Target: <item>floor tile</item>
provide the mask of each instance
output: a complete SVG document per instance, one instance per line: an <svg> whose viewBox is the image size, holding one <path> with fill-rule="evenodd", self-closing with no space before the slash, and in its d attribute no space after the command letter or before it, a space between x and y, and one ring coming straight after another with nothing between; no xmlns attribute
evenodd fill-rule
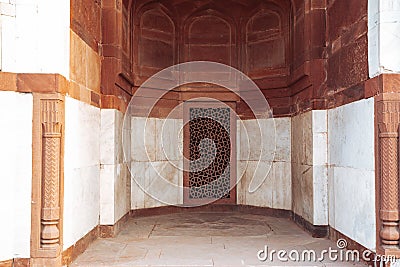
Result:
<svg viewBox="0 0 400 267"><path fill-rule="evenodd" d="M336 244L330 240L313 238L288 219L258 215L246 214L238 212L186 212L165 215L131 218L127 224L122 230L117 237L110 239L99 239L92 243L87 250L74 261L70 266L85 266L89 267L102 266L218 266L227 266L231 267L242 266L365 266L357 263L334 262L326 258L321 262L305 262L279 261L275 256L274 261L260 261L257 256L258 251L268 248L268 252L283 250L289 252L293 250L301 253L307 250L314 250L318 256L321 251L330 247L336 248Z"/></svg>

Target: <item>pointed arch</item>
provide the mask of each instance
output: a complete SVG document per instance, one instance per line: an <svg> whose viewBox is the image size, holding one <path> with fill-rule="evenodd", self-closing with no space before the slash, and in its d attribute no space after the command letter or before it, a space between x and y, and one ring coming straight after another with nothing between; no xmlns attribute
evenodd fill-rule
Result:
<svg viewBox="0 0 400 267"><path fill-rule="evenodd" d="M214 9L205 6L203 9L197 11L189 16L183 23L183 30L182 34L183 38L182 62L199 60L214 61L232 66L237 66L236 46L237 42L236 38L237 28L233 19ZM212 27L212 31L208 30Z"/></svg>

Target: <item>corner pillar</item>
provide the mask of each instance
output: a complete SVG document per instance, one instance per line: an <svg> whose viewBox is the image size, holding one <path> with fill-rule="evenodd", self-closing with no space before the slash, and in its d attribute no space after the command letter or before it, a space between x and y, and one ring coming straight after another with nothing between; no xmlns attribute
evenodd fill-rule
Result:
<svg viewBox="0 0 400 267"><path fill-rule="evenodd" d="M33 165L32 198L31 261L31 266L61 266L62 238L62 211L63 167L63 144L65 115L64 104L64 97L58 93L43 94L39 93L33 93Z"/></svg>
<svg viewBox="0 0 400 267"><path fill-rule="evenodd" d="M399 213L399 135L400 113L400 93L384 93L378 94L375 98L375 105L377 141L376 161L377 167L376 175L377 179L378 214L378 240L377 245L378 253L389 255L389 254L399 256L400 252L399 242L400 238L399 223L400 218Z"/></svg>

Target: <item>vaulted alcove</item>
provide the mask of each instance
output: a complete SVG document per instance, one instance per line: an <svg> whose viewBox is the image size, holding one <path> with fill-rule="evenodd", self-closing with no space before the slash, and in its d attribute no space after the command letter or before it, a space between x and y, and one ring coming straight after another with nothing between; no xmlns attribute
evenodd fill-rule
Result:
<svg viewBox="0 0 400 267"><path fill-rule="evenodd" d="M148 77L154 74L158 71L168 67L174 65L177 57L175 48L176 44L175 39L176 33L175 24L167 13L168 11L161 5L151 5L141 10L135 17L137 18L137 29L133 36L137 35L137 40L134 44L134 64L137 75L141 76Z"/></svg>
<svg viewBox="0 0 400 267"><path fill-rule="evenodd" d="M268 76L284 76L288 75L290 70L289 65L289 17L285 14L281 14L272 9L263 9L252 16L246 24L245 35L245 69L247 74L252 78L262 78Z"/></svg>
<svg viewBox="0 0 400 267"><path fill-rule="evenodd" d="M143 1L136 1L129 6L132 23L130 31L123 34L131 36L132 53L131 57L132 72L128 74L135 81L135 86L140 86L142 82L156 72L175 64L191 61L211 61L225 64L237 68L256 80L263 89L276 88L276 82L281 83L280 87L286 87L291 74L291 38L292 30L290 26L293 15L291 1L235 1L231 0L223 3L216 1L163 1L151 2Z"/></svg>
<svg viewBox="0 0 400 267"><path fill-rule="evenodd" d="M268 247L273 251L287 241L296 249L303 248L304 242L321 252L311 236L348 240L348 250L399 256L399 152L400 84L398 54L400 22L392 18L399 9L400 0L79 0L39 1L13 0L0 3L1 36L0 107L2 131L0 182L0 209L4 218L0 223L0 266L68 266L97 238L118 238L98 241L74 265L164 265L252 265L265 240L276 240L278 247ZM149 79L154 74L179 63L155 79ZM319 238L325 249L336 245ZM299 225L312 234L307 237L294 223ZM143 215L166 214L166 216L139 218ZM212 61L212 64L196 65L197 61ZM176 262L183 255L188 261ZM238 88L239 95L229 90ZM183 238L174 239L171 233Z"/></svg>
<svg viewBox="0 0 400 267"><path fill-rule="evenodd" d="M234 23L220 13L210 9L209 9L193 15L185 21L182 33L184 42L183 43L183 48L181 52L182 56L182 62L193 61L212 61L222 63L231 66L237 66L236 31Z"/></svg>

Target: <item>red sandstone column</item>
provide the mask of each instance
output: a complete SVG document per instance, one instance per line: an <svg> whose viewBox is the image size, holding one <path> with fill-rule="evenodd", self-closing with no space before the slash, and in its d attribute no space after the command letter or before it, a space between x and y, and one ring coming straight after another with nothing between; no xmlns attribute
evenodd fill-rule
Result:
<svg viewBox="0 0 400 267"><path fill-rule="evenodd" d="M62 265L61 259L62 245L62 207L63 185L63 143L64 109L64 97L58 93L40 94L42 93L33 93L33 166L32 189L32 209L31 254L31 266L38 266L42 267L47 266L56 267Z"/></svg>
<svg viewBox="0 0 400 267"><path fill-rule="evenodd" d="M59 197L60 162L61 140L61 110L60 100L55 99L41 101L42 124L43 128L42 136L43 140L42 147L43 162L42 181L42 203L41 222L42 226L41 239L41 244L43 248L57 248L59 245L60 232L58 228L59 226L60 212Z"/></svg>
<svg viewBox="0 0 400 267"><path fill-rule="evenodd" d="M399 133L400 111L400 94L396 93L384 93L376 96L376 115L378 135L378 153L377 157L378 163L378 181L380 184L380 200L379 215L381 227L379 235L381 239L381 245L383 249L395 250L399 249L399 240L400 236L399 229Z"/></svg>

